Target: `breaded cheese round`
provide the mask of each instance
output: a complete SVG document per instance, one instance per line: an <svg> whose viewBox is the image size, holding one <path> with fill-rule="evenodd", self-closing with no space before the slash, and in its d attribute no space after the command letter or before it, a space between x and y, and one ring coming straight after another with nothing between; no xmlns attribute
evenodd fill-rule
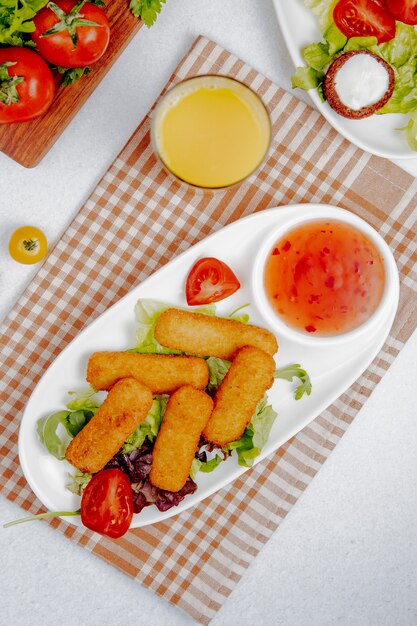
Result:
<svg viewBox="0 0 417 626"><path fill-rule="evenodd" d="M271 355L255 347L248 346L239 350L230 368L220 386L214 398L214 408L211 416L202 434L207 441L222 447L231 442L240 439L256 410L257 405L274 381L275 362Z"/></svg>
<svg viewBox="0 0 417 626"><path fill-rule="evenodd" d="M395 84L395 77L393 68L382 58L368 50L361 49L347 52L337 57L330 65L324 78L323 85L323 90L325 97L329 104L338 114L350 119L361 119L371 116L384 106L392 96Z"/></svg>
<svg viewBox="0 0 417 626"><path fill-rule="evenodd" d="M189 475L191 467L198 445L201 433L210 417L213 406L213 401L206 393L189 386L183 386L174 393L169 399L162 423L155 442L152 465L149 477L152 484L158 488L174 492L179 491L184 485Z"/></svg>
<svg viewBox="0 0 417 626"><path fill-rule="evenodd" d="M209 372L207 363L204 359L196 357L153 354L145 354L122 352L97 352L90 356L87 368L87 381L97 390L109 390L117 380L128 377L134 378L149 388L153 394L170 394L182 386L188 384L203 390L207 386L209 379Z"/></svg>
<svg viewBox="0 0 417 626"><path fill-rule="evenodd" d="M119 450L128 437L133 433L136 428L146 417L152 405L153 397L150 390L133 378L125 378L116 383L94 416L70 443L66 451L66 460L82 472L95 473L101 470Z"/></svg>
<svg viewBox="0 0 417 626"><path fill-rule="evenodd" d="M244 346L250 345L259 348L272 355L278 351L278 345L275 336L268 330L255 326L228 319L175 309L168 309L162 313L158 319L154 333L158 342L165 347L203 356L213 356L228 360L232 360L237 351Z"/></svg>

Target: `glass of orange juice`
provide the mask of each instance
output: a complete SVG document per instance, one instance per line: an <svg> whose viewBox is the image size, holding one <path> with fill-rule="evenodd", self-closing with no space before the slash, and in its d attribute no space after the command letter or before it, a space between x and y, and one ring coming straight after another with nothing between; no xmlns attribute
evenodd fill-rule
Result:
<svg viewBox="0 0 417 626"><path fill-rule="evenodd" d="M167 92L157 107L153 116L151 132L154 151L164 165L176 178L193 186L208 189L222 189L242 181L254 172L264 160L269 148L271 137L271 125L269 116L265 106L259 96L243 83L229 77L220 75L200 75L180 82Z"/></svg>

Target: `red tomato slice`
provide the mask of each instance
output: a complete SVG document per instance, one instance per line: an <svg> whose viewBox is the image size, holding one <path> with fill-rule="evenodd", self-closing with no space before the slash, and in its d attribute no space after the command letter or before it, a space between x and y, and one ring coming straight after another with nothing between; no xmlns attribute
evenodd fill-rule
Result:
<svg viewBox="0 0 417 626"><path fill-rule="evenodd" d="M387 10L383 0L339 0L334 9L333 14L333 18L340 31L348 38L353 37L372 36L376 37L379 43L389 41L395 37L396 29L395 20Z"/></svg>
<svg viewBox="0 0 417 626"><path fill-rule="evenodd" d="M395 19L410 25L417 25L417 0L386 0L387 9Z"/></svg>
<svg viewBox="0 0 417 626"><path fill-rule="evenodd" d="M94 475L91 479L83 493L81 503L81 520L86 527L98 533L114 538L119 538L129 529L133 514L133 500L131 484L127 475L117 468L103 470Z"/></svg>
<svg viewBox="0 0 417 626"><path fill-rule="evenodd" d="M186 300L189 305L202 305L220 301L237 291L240 287L240 283L230 267L223 262L215 258L209 257L198 260L192 268L188 276L186 284Z"/></svg>

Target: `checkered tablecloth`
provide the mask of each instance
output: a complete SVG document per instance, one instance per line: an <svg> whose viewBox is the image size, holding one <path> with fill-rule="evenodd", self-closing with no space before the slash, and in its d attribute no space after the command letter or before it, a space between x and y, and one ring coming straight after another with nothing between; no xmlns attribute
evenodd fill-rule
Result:
<svg viewBox="0 0 417 626"><path fill-rule="evenodd" d="M238 582L248 565L276 529L324 462L417 325L417 181L391 163L361 151L341 137L316 111L304 104L215 43L200 36L172 76L167 87L181 79L201 73L228 74L248 84L260 94L269 110L274 131L270 154L259 172L245 183L222 192L203 193L176 182L165 172L151 150L149 115L145 118L39 270L38 274L4 322L1 332L0 433L0 488L3 494L27 510L38 513L42 508L23 478L17 455L18 426L26 401L49 364L82 328L159 267L208 234L241 217L273 206L310 202L335 204L357 213L373 225L391 246L401 274L401 300L394 326L383 350L360 379L320 416L284 446L239 479L191 509L162 523L131 531L115 542L57 519L49 522L58 530L178 606L202 623L207 624Z"/></svg>

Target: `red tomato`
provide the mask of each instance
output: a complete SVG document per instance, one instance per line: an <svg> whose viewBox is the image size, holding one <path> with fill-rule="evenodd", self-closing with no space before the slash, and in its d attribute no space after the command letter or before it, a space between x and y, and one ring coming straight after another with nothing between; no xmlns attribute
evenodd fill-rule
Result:
<svg viewBox="0 0 417 626"><path fill-rule="evenodd" d="M388 10L395 19L405 23L413 25L417 25L417 0L386 0L387 8Z"/></svg>
<svg viewBox="0 0 417 626"><path fill-rule="evenodd" d="M89 529L112 538L119 538L129 529L133 514L133 501L131 484L127 475L118 469L105 469L93 475L82 495L81 506L81 519L84 525Z"/></svg>
<svg viewBox="0 0 417 626"><path fill-rule="evenodd" d="M35 30L32 34L32 40L36 43L39 53L49 62L54 65L66 67L85 67L98 61L107 48L110 36L110 28L108 20L102 9L95 5L81 0L77 2L73 0L57 0L56 4L50 1L47 6L38 12L34 18Z"/></svg>
<svg viewBox="0 0 417 626"><path fill-rule="evenodd" d="M36 53L30 49L18 47L0 48L0 123L10 123L28 121L45 113L51 105L54 96L55 88L53 77L50 69L43 59ZM7 74L11 78L6 78Z"/></svg>
<svg viewBox="0 0 417 626"><path fill-rule="evenodd" d="M386 8L383 0L339 0L334 9L333 14L333 18L340 31L348 38L352 37L373 36L377 38L379 43L389 41L395 37L396 29L395 21Z"/></svg>
<svg viewBox="0 0 417 626"><path fill-rule="evenodd" d="M186 297L188 305L201 305L219 301L229 296L235 292L240 288L240 283L230 267L223 262L215 258L208 257L199 260L192 268L188 276L186 284Z"/></svg>

